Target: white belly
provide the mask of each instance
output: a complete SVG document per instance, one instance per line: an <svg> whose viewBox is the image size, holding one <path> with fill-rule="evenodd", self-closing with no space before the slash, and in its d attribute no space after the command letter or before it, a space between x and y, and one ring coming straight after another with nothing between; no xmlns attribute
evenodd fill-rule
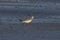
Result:
<svg viewBox="0 0 60 40"><path fill-rule="evenodd" d="M27 21L23 21L23 23L29 23L33 20L29 20Z"/></svg>

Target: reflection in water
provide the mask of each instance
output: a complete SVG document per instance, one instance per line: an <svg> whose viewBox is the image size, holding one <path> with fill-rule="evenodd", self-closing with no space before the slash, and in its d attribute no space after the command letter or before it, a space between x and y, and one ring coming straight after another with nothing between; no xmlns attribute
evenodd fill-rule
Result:
<svg viewBox="0 0 60 40"><path fill-rule="evenodd" d="M23 36L31 31L32 27L31 24L23 24L24 26L23 30L24 34Z"/></svg>
<svg viewBox="0 0 60 40"><path fill-rule="evenodd" d="M31 28L32 27L30 23L23 23L24 27L29 28Z"/></svg>

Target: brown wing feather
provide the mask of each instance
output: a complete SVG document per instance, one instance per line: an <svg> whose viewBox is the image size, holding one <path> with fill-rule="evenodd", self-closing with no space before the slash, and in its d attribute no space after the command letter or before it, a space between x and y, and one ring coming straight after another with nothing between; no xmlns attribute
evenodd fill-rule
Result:
<svg viewBox="0 0 60 40"><path fill-rule="evenodd" d="M29 18L22 19L25 21L32 19L30 16Z"/></svg>

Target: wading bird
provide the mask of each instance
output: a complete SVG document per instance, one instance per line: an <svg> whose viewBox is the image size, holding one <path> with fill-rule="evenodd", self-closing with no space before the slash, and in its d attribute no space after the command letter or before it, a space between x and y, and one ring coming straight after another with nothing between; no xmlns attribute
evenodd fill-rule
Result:
<svg viewBox="0 0 60 40"><path fill-rule="evenodd" d="M22 19L19 19L22 23L27 24L31 22L32 22L32 21L34 18L34 16L32 16L30 17Z"/></svg>

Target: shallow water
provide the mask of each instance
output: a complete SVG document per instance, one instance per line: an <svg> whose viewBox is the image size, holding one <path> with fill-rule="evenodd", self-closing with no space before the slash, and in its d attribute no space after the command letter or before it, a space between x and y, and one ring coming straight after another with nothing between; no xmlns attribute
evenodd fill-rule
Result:
<svg viewBox="0 0 60 40"><path fill-rule="evenodd" d="M32 3L34 2L28 3L30 2L26 3L22 2L24 3L20 2L22 3L8 3L10 2L6 3L7 2L3 3L5 2L1 3L0 8L0 40L60 40L60 2L59 4L60 1L54 1L56 0L52 1L49 1L49 0L45 2L45 0L44 0L40 2L39 1L35 1L38 3ZM25 25L20 22L19 19L22 19L33 15L34 17L35 15L35 19L29 24L25 24Z"/></svg>
<svg viewBox="0 0 60 40"><path fill-rule="evenodd" d="M19 24L1 24L0 27L0 39L3 40L60 40L60 24L58 23L31 23L27 25L26 23L25 25L21 23Z"/></svg>

